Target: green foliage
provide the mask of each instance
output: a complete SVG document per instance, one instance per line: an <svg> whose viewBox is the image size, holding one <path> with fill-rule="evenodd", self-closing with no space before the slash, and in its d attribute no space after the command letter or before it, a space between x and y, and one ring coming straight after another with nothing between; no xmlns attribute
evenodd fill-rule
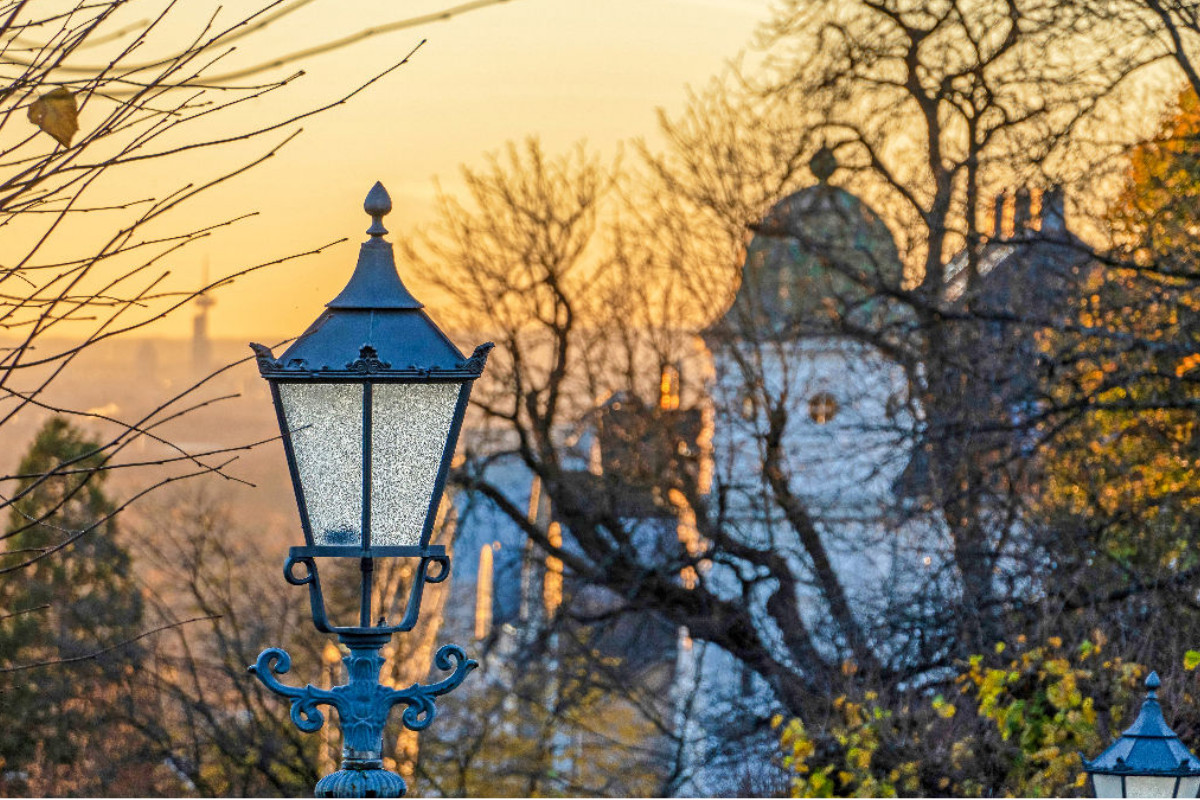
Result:
<svg viewBox="0 0 1200 800"><path fill-rule="evenodd" d="M1131 157L1127 184L1105 220L1114 238L1114 265L1095 273L1078 309L1079 323L1095 334L1070 344L1067 362L1072 366L1059 382L1057 399L1067 407L1084 405L1053 451L1044 502L1057 522L1072 517L1090 532L1086 555L1112 568L1094 577L1103 586L1119 586L1122 582L1160 580L1196 567L1195 544L1200 502L1194 488L1200 480L1200 440L1194 422L1194 404L1199 397L1193 371L1200 363L1200 292L1194 283L1200 250L1194 245L1200 197L1200 104L1192 90L1181 93L1175 112L1162 125L1161 138L1136 148Z"/></svg>
<svg viewBox="0 0 1200 800"><path fill-rule="evenodd" d="M807 730L801 720L795 718L784 724L779 716L773 722L781 728L781 745L784 751L783 766L793 773L792 797L895 797L917 791L919 786L917 761L904 761L888 769L883 769L877 756L885 740L895 740L900 734L900 728L894 723L893 712L878 706L876 693L867 692L862 702L852 702L842 695L833 701L832 723L824 733L831 741L822 741ZM818 754L819 747L822 755L831 752L835 755L826 762Z"/></svg>
<svg viewBox="0 0 1200 800"><path fill-rule="evenodd" d="M1104 654L1104 636L1094 631L1092 637L1069 649L1055 636L1042 645L1030 646L1020 639L1013 648L1000 643L987 655L973 655L941 692L921 692L885 703L871 691L858 700L837 697L822 724L777 718L784 765L792 774L792 797L872 796L967 796L1056 797L1082 794L1086 781L1077 753L1097 754L1113 734L1128 724L1122 711L1137 705L1144 668ZM1109 710L1105 726L1101 708Z"/></svg>
<svg viewBox="0 0 1200 800"><path fill-rule="evenodd" d="M0 561L1 568L20 567L0 577L0 667L19 670L0 673L3 722L0 726L0 755L6 771L46 774L57 766L77 764L88 744L103 736L119 684L134 664L136 648L126 643L141 631L143 601L132 576L130 557L119 543L111 503L103 491L103 458L96 450L96 444L62 418L53 418L42 428L18 469L21 476L6 531L7 548ZM45 789L53 793L78 790L78 785L49 783Z"/></svg>

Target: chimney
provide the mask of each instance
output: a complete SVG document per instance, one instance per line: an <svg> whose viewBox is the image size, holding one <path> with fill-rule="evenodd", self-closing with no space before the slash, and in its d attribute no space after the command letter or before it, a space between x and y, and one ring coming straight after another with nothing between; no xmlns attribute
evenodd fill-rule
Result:
<svg viewBox="0 0 1200 800"><path fill-rule="evenodd" d="M993 238L1000 239L1004 237L1004 215L1007 198L1005 192L1001 192L995 196L994 205L994 229Z"/></svg>
<svg viewBox="0 0 1200 800"><path fill-rule="evenodd" d="M1066 232L1064 194L1061 185L1054 185L1043 192L1041 204L1041 232L1045 235L1053 237Z"/></svg>
<svg viewBox="0 0 1200 800"><path fill-rule="evenodd" d="M1031 220L1031 195L1029 189L1023 186L1018 188L1015 194L1013 234L1015 238L1029 232Z"/></svg>

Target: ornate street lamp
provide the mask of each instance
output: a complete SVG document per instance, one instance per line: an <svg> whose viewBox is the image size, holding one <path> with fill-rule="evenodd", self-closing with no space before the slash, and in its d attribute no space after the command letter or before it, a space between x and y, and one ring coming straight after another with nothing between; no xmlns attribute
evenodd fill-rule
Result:
<svg viewBox="0 0 1200 800"><path fill-rule="evenodd" d="M307 585L314 625L321 633L335 633L350 652L343 660L350 682L330 690L284 686L274 676L290 670L290 657L278 647L264 650L250 669L269 689L291 700L291 719L304 732L318 731L325 721L318 704L336 707L344 737L342 769L320 779L315 792L318 797L400 797L407 791L402 777L382 768L382 733L392 706L405 704L401 722L412 731L426 728L435 716L434 698L455 689L476 665L458 645L444 645L433 659L438 668L451 673L439 682L397 690L380 685L381 649L395 633L409 631L416 625L424 584L445 581L451 568L444 546L428 544L473 382L482 373L491 344L482 345L467 359L433 323L400 280L381 218L392 209L385 187L376 182L363 206L373 220L350 281L319 318L278 358L263 345L253 344L261 375L270 383L306 544L291 548L283 572L291 585ZM357 627L338 627L329 621L316 560L329 557L358 559L361 572L361 601ZM397 624L386 624L387 609L372 609L372 576L375 557L419 558L404 615Z"/></svg>
<svg viewBox="0 0 1200 800"><path fill-rule="evenodd" d="M1151 672L1145 683L1148 693L1135 722L1111 746L1090 762L1083 758L1083 768L1091 777L1094 796L1098 798L1197 797L1200 792L1200 762L1166 723L1156 693L1160 683L1156 672Z"/></svg>

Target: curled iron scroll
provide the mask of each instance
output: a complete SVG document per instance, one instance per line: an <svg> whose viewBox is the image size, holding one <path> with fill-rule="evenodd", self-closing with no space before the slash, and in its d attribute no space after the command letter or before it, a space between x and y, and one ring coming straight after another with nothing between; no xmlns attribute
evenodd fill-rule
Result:
<svg viewBox="0 0 1200 800"><path fill-rule="evenodd" d="M284 578L290 584L299 586L308 585L311 612L314 626L319 632L326 633L334 632L328 621L315 559L307 556L289 556L284 565ZM303 564L307 570L305 575L298 577L294 574L294 569L297 564Z"/></svg>
<svg viewBox="0 0 1200 800"><path fill-rule="evenodd" d="M406 689L395 692L391 699L392 704L404 703L407 707L401 717L402 723L411 730L419 731L429 727L436 715L436 708L433 698L448 693L461 684L468 674L479 665L477 661L467 658L465 651L457 645L447 644L438 650L434 662L438 669L445 671L452 670L451 674L439 682L428 685L414 684Z"/></svg>
<svg viewBox="0 0 1200 800"><path fill-rule="evenodd" d="M271 691L291 700L290 718L301 731L310 733L319 730L325 722L324 714L316 707L320 704L336 705L335 693L308 685L302 688L289 686L279 681L275 676L287 673L291 667L291 659L287 652L279 648L268 648L259 655L255 664L247 668Z"/></svg>

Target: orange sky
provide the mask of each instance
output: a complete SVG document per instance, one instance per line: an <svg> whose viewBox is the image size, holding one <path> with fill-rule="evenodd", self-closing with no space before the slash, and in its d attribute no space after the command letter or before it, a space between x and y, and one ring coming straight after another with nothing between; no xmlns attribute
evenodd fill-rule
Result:
<svg viewBox="0 0 1200 800"><path fill-rule="evenodd" d="M214 275L343 237L352 240L320 256L276 267L221 290L210 318L213 336L267 339L298 334L346 282L368 221L360 209L363 197L375 179L385 182L395 207L386 224L395 234L430 218L435 175L450 192L457 187L459 164L480 164L482 154L534 133L548 153L559 153L581 138L608 157L622 140L656 134L655 109L682 110L686 85L702 86L749 43L756 26L770 15L770 0L512 0L453 19L393 33L305 62L306 78L287 94L249 106L247 119L264 118L307 102L325 100L398 59L424 37L428 41L411 62L341 108L305 122L303 136L253 172L207 194L187 211L199 220L258 209L260 215L179 256L172 271L198 286L206 258ZM255 40L253 56L269 57L377 24L445 7L435 0L396 2L390 0L319 1ZM153 327L154 335L190 336L191 309ZM263 148L257 144L224 155L247 157Z"/></svg>

